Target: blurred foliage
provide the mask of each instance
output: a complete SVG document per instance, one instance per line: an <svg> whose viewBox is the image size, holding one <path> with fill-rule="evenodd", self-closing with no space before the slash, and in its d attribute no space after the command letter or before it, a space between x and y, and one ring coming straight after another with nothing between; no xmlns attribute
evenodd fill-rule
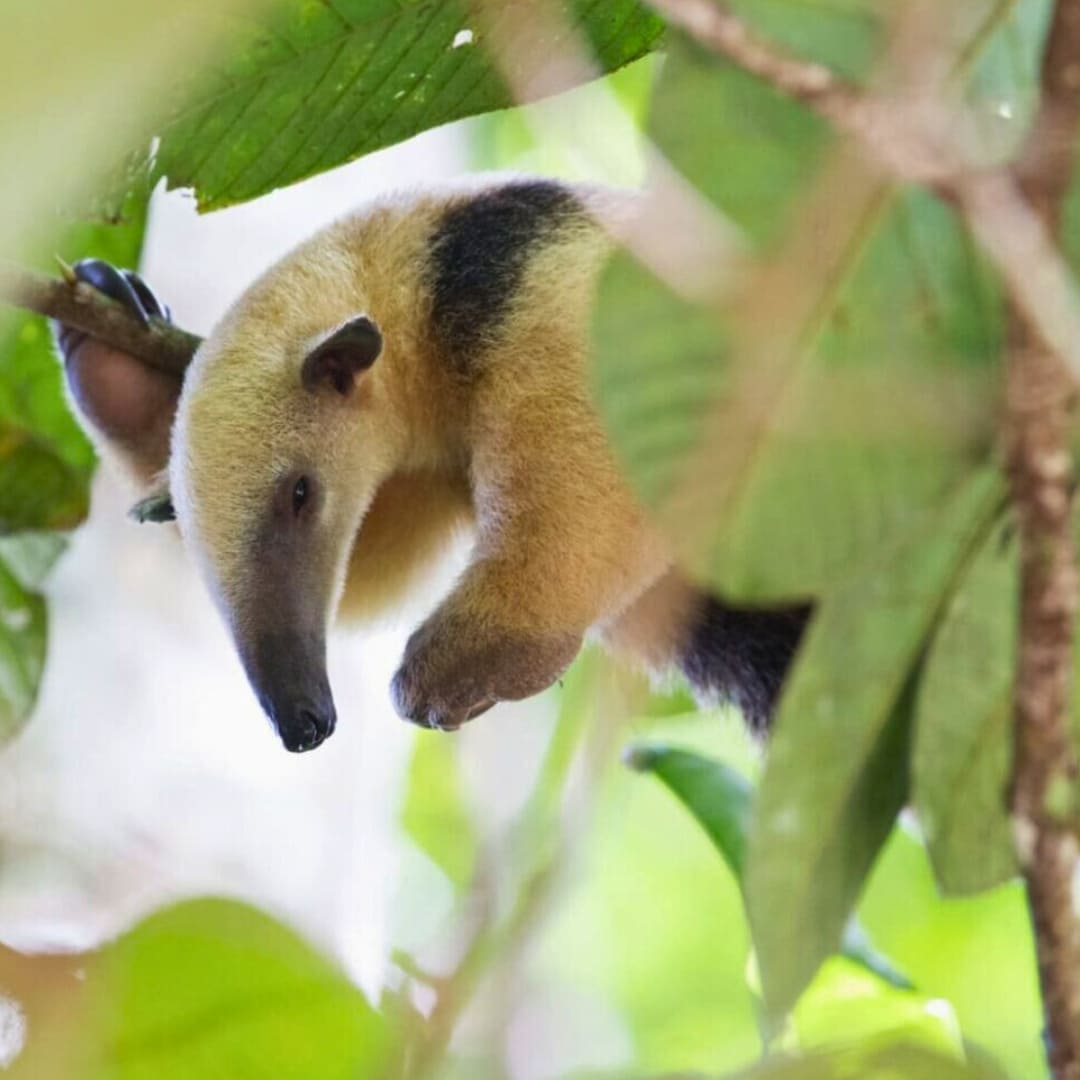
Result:
<svg viewBox="0 0 1080 1080"><path fill-rule="evenodd" d="M478 837L463 800L457 757L458 746L452 741L422 733L417 736L407 786L407 797L402 813L402 823L407 833L420 849L426 853L458 888L471 881L476 868Z"/></svg>
<svg viewBox="0 0 1080 1080"><path fill-rule="evenodd" d="M236 12L261 10L267 0L189 0L167 9L138 0L96 0L92 5L65 0L36 0L4 5L4 27L0 39L0 157L8 166L0 172L0 258L29 258L61 229L59 209L74 217L90 204L104 203L103 194L112 185L107 177L123 174L119 158L142 136L149 114L165 106L166 89L193 66L208 62L216 53L216 38Z"/></svg>
<svg viewBox="0 0 1080 1080"><path fill-rule="evenodd" d="M595 325L596 397L623 464L698 576L726 595L755 602L817 597L819 608L783 697L751 828L745 888L771 1027L788 1014L840 936L897 813L907 800L912 717L918 711L920 807L932 813L935 864L950 889L985 888L1010 876L1013 868L1003 810L1008 764L1007 706L1012 697L1009 629L1016 576L993 563L991 525L1004 497L993 470L1005 307L999 286L954 211L925 192L890 186L805 109L673 33L649 118L648 130L674 165L738 231L743 247L729 245L729 278L697 290L659 280L630 254L617 256L603 279ZM1019 142L1034 101L1049 4L960 4L941 15L951 65L950 84L979 116L1009 117L1009 125L979 124L988 162ZM846 0L824 6L776 2L732 6L765 35L858 81L884 56L889 5ZM696 237L686 235L672 249L693 251ZM993 681L980 676L980 664L995 668Z"/></svg>
<svg viewBox="0 0 1080 1080"><path fill-rule="evenodd" d="M85 962L76 985L67 984L65 1008L52 1016L18 1060L14 1077L79 1077L88 1080L135 1080L239 1075L328 1080L378 1076L394 1055L394 1033L388 1021L376 1013L345 975L284 927L256 910L230 901L200 900L162 910Z"/></svg>

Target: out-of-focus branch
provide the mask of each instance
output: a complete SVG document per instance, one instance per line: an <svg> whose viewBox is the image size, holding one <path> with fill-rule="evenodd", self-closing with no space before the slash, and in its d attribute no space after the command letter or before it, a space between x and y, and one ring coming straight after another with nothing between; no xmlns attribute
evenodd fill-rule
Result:
<svg viewBox="0 0 1080 1080"><path fill-rule="evenodd" d="M1052 1069L1055 1077L1080 1079L1080 931L1072 898L1078 865L1077 839L1066 823L1047 806L1057 785L1071 790L1077 780L1077 762L1070 735L1070 705L1078 580L1071 526L1072 474L1068 429L1075 388L1060 358L1037 339L1014 305L1010 329L1010 349L1006 404L1006 427L1012 496L1020 522L1022 583L1018 672L1014 706L1014 761L1010 803L1034 929ZM1032 130L1014 171L1023 194L1050 236L1060 232L1062 205L1072 177L1080 119L1080 0L1057 0L1042 74L1042 100Z"/></svg>
<svg viewBox="0 0 1080 1080"><path fill-rule="evenodd" d="M156 319L147 327L123 307L91 287L81 283L72 284L21 268L0 264L0 304L8 304L35 312L81 331L117 349L131 354L162 371L182 377L200 343L201 338Z"/></svg>
<svg viewBox="0 0 1080 1080"><path fill-rule="evenodd" d="M965 141L956 135L965 126L962 118L942 102L910 102L877 97L850 84L820 64L801 60L756 37L739 18L713 0L652 0L653 6L707 48L767 82L830 121L837 130L854 138L885 172L898 181L923 184L957 207L1006 283L1018 314L1028 323L1035 338L1065 363L1075 380L1080 380L1080 312L1073 278L1050 237L1045 221L1026 197L1011 169L981 170L965 159L956 147ZM1054 127L1060 127L1059 109L1054 108ZM1065 66L1061 68L1061 79L1072 79Z"/></svg>

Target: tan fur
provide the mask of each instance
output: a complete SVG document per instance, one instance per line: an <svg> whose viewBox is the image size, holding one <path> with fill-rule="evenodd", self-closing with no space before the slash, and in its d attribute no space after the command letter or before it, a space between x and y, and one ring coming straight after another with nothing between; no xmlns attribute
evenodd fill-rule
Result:
<svg viewBox="0 0 1080 1080"><path fill-rule="evenodd" d="M497 346L485 353L481 374L465 379L439 354L429 328L429 303L420 280L429 234L452 193L384 202L317 235L269 271L241 298L200 350L183 387L171 445L170 482L180 525L233 624L242 626L245 594L258 585L258 567L252 565L253 529L281 475L298 466L317 472L329 494L311 554L326 585L327 615L368 619L396 603L419 569L438 555L454 532L474 522L477 537L471 562L451 593L411 640L394 689L400 709L452 728L496 700L531 695L557 678L592 628L633 648L636 601L667 573L671 557L619 473L587 393L587 341L593 285L609 244L600 227L576 226L530 260ZM306 391L298 378L303 357L328 332L361 313L370 315L383 333L384 351L349 398ZM587 191L584 198L598 213L624 214L626 201ZM651 642L637 650L649 655L663 651Z"/></svg>

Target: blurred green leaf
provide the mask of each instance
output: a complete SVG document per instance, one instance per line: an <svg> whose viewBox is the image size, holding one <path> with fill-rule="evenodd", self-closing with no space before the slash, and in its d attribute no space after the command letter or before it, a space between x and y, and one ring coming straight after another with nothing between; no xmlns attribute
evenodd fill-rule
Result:
<svg viewBox="0 0 1080 1080"><path fill-rule="evenodd" d="M16 733L33 707L45 661L47 621L46 607L43 598L22 582L0 554L0 745Z"/></svg>
<svg viewBox="0 0 1080 1080"><path fill-rule="evenodd" d="M912 678L921 648L957 569L979 539L1002 500L1002 479L987 469L964 484L943 509L883 554L876 564L824 600L815 615L780 704L751 829L745 889L766 1004L773 1021L787 1014L825 956L835 951L866 876L907 795Z"/></svg>
<svg viewBox="0 0 1080 1080"><path fill-rule="evenodd" d="M767 1059L760 1064L737 1074L739 1080L850 1080L857 1077L861 1080L1000 1080L1000 1074L919 1046L899 1044L881 1046L880 1041L794 1059Z"/></svg>
<svg viewBox="0 0 1080 1080"><path fill-rule="evenodd" d="M985 0L980 4L957 5L958 9L966 6L976 17L982 11L984 18L964 49L971 68L964 95L973 126L982 136L981 160L987 164L1005 160L1017 150L1025 137L1040 97L1040 70L1045 40L1054 0Z"/></svg>
<svg viewBox="0 0 1080 1080"><path fill-rule="evenodd" d="M416 739L406 785L406 797L401 820L406 832L423 852L429 856L456 886L463 887L472 879L478 853L479 839L462 792L458 761L458 743L435 734L420 733Z"/></svg>
<svg viewBox="0 0 1080 1080"><path fill-rule="evenodd" d="M846 957L836 956L826 960L797 1004L781 1037L773 1047L773 1051L796 1050L809 1054L816 1050L890 1042L914 1045L955 1057L964 1056L963 1039L955 1013L948 1003L922 992L912 992L910 988L896 987L857 968Z"/></svg>
<svg viewBox="0 0 1080 1080"><path fill-rule="evenodd" d="M514 104L514 98L487 55L492 29L469 4L452 0L336 0L335 4L289 0L252 19L248 36L237 43L224 63L181 93L182 105L164 125L154 164L155 175L168 177L171 186L194 186L204 209L247 200L452 120ZM558 0L552 10L591 45L600 70L615 70L656 47L663 27L659 18L634 0ZM495 8L494 36L528 33L527 61L535 70L522 70L522 57L513 58L518 76L527 79L539 73L564 43L558 32L546 35L527 4L502 3Z"/></svg>
<svg viewBox="0 0 1080 1080"><path fill-rule="evenodd" d="M86 1006L77 1030L68 1034L79 1052L78 1076L94 1080L158 1080L218 1076L296 1080L377 1077L393 1051L392 1031L344 974L284 926L252 908L231 901L199 899L158 912L86 962L85 973ZM32 1042L19 1067L32 1077L39 1052L53 1061L60 1032L48 1032L37 1046Z"/></svg>
<svg viewBox="0 0 1080 1080"><path fill-rule="evenodd" d="M0 420L0 535L26 530L71 529L86 516L87 494L85 479L78 476L43 440L29 432Z"/></svg>
<svg viewBox="0 0 1080 1080"><path fill-rule="evenodd" d="M187 0L168 9L139 0L96 0L91 5L59 0L4 4L4 31L0 38L0 154L5 166L0 172L0 257L21 262L62 227L56 216L62 208L83 208L102 189L107 175L146 127L148 114L160 108L159 95L185 72L214 54L214 37L232 13L261 4L264 0Z"/></svg>
<svg viewBox="0 0 1080 1080"><path fill-rule="evenodd" d="M636 770L652 772L678 797L706 832L742 888L754 793L754 789L744 777L723 763L694 753L658 744L637 744L627 754L627 763ZM862 928L853 919L846 928L839 950L841 955L897 988L910 990L911 982L873 947Z"/></svg>
<svg viewBox="0 0 1080 1080"><path fill-rule="evenodd" d="M24 532L14 536L0 536L0 560L6 563L9 571L23 588L31 590L38 588L44 581L65 549L66 541L63 536L52 532Z"/></svg>
<svg viewBox="0 0 1080 1080"><path fill-rule="evenodd" d="M752 78L672 36L655 97L650 133L679 169L748 239L756 255L741 288L717 297L714 308L676 295L626 254L616 256L601 282L595 324L594 392L620 459L641 495L664 518L688 565L727 595L760 601L824 593L863 565L917 514L930 510L989 454L1004 323L999 290L953 211L923 191L891 189L851 160L825 184L816 182L833 139L818 118ZM787 4L788 31L816 41L821 5Z"/></svg>
<svg viewBox="0 0 1080 1080"><path fill-rule="evenodd" d="M980 891L1001 883L1017 872L1006 800L1011 765L1012 701L1016 666L1019 574L1017 544L1011 539L1012 521L1004 519L987 537L956 588L930 647L916 703L912 772L912 799L922 824L938 883L946 893L960 894Z"/></svg>

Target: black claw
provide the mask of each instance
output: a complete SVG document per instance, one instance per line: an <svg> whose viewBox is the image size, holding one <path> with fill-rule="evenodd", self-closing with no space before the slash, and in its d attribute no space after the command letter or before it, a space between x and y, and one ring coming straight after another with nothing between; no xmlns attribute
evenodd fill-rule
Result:
<svg viewBox="0 0 1080 1080"><path fill-rule="evenodd" d="M160 300L142 277L134 271L125 270L121 272L138 297L145 311L149 316L157 318L167 322L171 322L171 313L168 307Z"/></svg>
<svg viewBox="0 0 1080 1080"><path fill-rule="evenodd" d="M168 311L141 277L131 271L119 270L103 260L97 259L83 259L72 268L77 279L91 286L100 292L121 304L134 314L145 327L149 327L151 316L166 320L170 317Z"/></svg>

